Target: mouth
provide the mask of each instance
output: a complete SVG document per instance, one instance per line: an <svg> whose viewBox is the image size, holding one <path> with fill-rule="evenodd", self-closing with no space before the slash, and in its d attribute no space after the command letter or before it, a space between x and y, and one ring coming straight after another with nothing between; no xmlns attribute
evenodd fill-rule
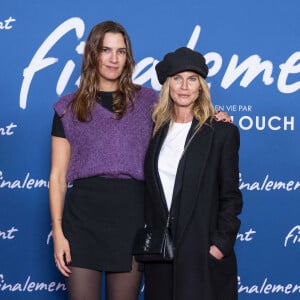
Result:
<svg viewBox="0 0 300 300"><path fill-rule="evenodd" d="M116 66L106 66L106 68L113 71L117 71L119 68Z"/></svg>

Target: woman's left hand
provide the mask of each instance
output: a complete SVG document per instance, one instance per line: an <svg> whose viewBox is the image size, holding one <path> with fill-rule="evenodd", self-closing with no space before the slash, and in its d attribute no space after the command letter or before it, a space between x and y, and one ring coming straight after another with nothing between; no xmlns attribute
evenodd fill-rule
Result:
<svg viewBox="0 0 300 300"><path fill-rule="evenodd" d="M229 122L231 123L233 122L231 118L228 114L227 112L219 111L221 110L216 110L215 112L214 119L217 121Z"/></svg>
<svg viewBox="0 0 300 300"><path fill-rule="evenodd" d="M209 251L212 256L219 260L223 259L224 255L223 254L215 245L211 245L210 247L210 251Z"/></svg>

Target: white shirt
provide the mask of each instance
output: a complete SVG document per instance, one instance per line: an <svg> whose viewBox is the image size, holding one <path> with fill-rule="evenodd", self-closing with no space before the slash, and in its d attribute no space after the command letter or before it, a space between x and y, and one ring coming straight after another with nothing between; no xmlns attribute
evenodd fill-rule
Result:
<svg viewBox="0 0 300 300"><path fill-rule="evenodd" d="M192 122L184 123L177 123L173 122L171 127L170 127L167 135L161 149L158 160L158 168L159 174L162 184L168 208L170 211L172 200L175 181L178 165L184 150L185 141L191 126Z"/></svg>

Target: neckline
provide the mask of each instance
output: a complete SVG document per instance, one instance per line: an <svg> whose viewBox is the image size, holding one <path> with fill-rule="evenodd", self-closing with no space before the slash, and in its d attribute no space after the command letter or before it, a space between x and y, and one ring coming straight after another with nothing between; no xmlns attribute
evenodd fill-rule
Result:
<svg viewBox="0 0 300 300"><path fill-rule="evenodd" d="M173 122L174 125L179 126L184 126L191 125L192 121L188 121L190 122Z"/></svg>
<svg viewBox="0 0 300 300"><path fill-rule="evenodd" d="M97 91L96 94L96 106L100 106L100 108L107 112L111 115L115 114L114 113L112 107L112 96L113 92L105 91Z"/></svg>

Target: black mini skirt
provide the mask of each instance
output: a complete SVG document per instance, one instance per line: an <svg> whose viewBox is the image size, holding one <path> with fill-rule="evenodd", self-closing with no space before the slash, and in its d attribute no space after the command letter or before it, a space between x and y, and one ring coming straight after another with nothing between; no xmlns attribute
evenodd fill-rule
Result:
<svg viewBox="0 0 300 300"><path fill-rule="evenodd" d="M70 190L65 204L63 216L63 231L70 244L72 262L70 266L85 268L99 271L114 272L127 272L131 271L132 263L132 250L133 242L137 229L143 226L144 220L143 200L144 196L144 182L132 179L114 179L99 177L93 177L91 178L76 180Z"/></svg>

